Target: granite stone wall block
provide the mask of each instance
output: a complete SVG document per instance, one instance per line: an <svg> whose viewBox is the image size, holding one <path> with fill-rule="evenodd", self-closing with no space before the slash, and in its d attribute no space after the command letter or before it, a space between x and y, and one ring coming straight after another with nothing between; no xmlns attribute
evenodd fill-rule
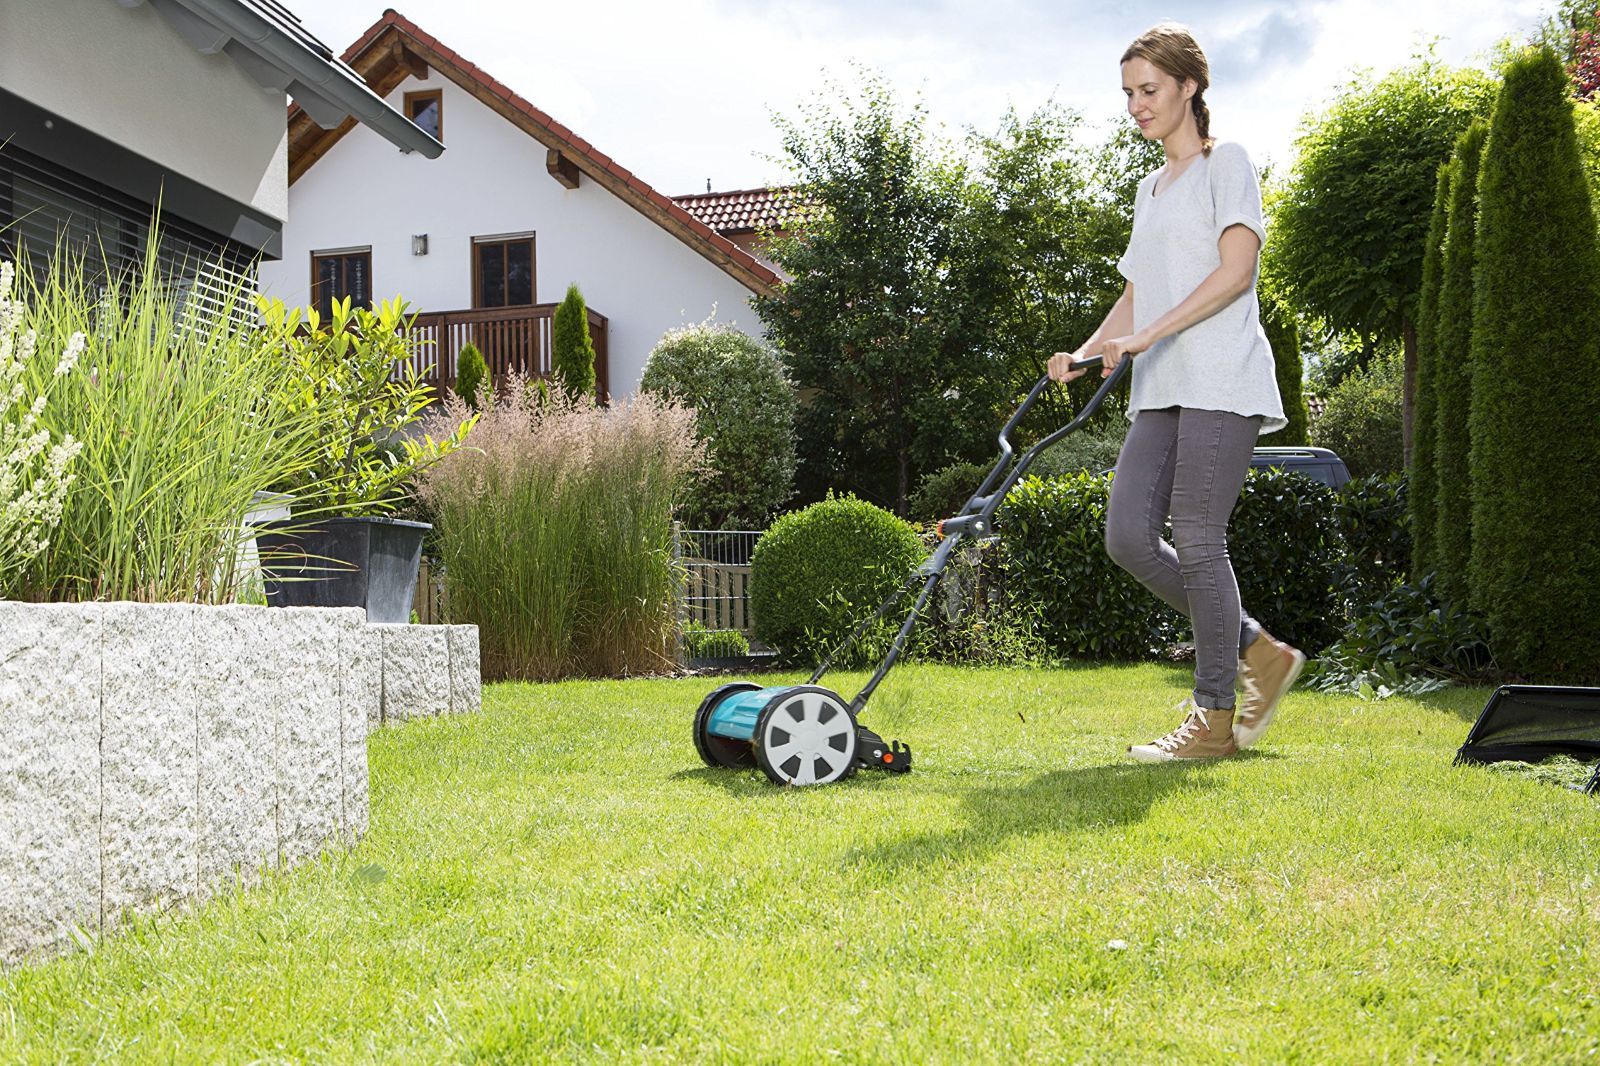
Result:
<svg viewBox="0 0 1600 1066"><path fill-rule="evenodd" d="M447 714L450 707L450 672L447 627L397 624L384 624L372 627L382 632L383 652L383 719L386 723Z"/></svg>
<svg viewBox="0 0 1600 1066"><path fill-rule="evenodd" d="M278 849L281 861L288 865L318 856L325 844L338 838L343 806L341 700L341 626L336 613L322 608L275 608L275 656L280 678L276 739L278 818Z"/></svg>
<svg viewBox="0 0 1600 1066"><path fill-rule="evenodd" d="M341 642L340 668L341 688L341 778L343 790L342 838L352 846L366 833L369 821L369 784L367 742L369 723L375 728L381 712L381 647L372 639L361 612L357 609L345 617L340 628Z"/></svg>
<svg viewBox="0 0 1600 1066"><path fill-rule="evenodd" d="M194 681L197 701L199 794L198 863L200 895L207 896L236 877L248 885L277 860L277 803L274 758L276 709L283 692L276 652L275 611L265 607L221 606L202 608L196 615L194 629Z"/></svg>
<svg viewBox="0 0 1600 1066"><path fill-rule="evenodd" d="M112 603L101 605L102 651L101 714L102 810L102 926L109 929L127 908L152 909L167 907L194 894L197 887L197 704L194 676L194 605Z"/></svg>
<svg viewBox="0 0 1600 1066"><path fill-rule="evenodd" d="M73 924L96 934L100 918L100 629L98 608L92 605L41 605L0 602L0 965L68 941Z"/></svg>
<svg viewBox="0 0 1600 1066"><path fill-rule="evenodd" d="M482 711L482 681L480 661L478 626L473 625L454 625L448 627L450 682L450 711L456 714Z"/></svg>

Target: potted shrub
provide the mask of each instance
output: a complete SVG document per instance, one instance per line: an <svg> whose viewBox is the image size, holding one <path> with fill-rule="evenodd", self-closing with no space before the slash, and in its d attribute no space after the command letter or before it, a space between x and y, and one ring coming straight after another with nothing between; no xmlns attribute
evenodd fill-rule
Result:
<svg viewBox="0 0 1600 1066"><path fill-rule="evenodd" d="M477 418L466 418L439 441L417 429L424 410L434 401L413 357L417 343L408 337L404 303L384 301L375 312L337 301L325 329L316 310L295 309L287 311L281 301L262 299L263 320L283 358L282 400L317 425L322 444L316 461L291 483L275 487L294 499L289 520L263 523L257 537L268 604L276 606L364 606L370 622L407 622L410 617L423 539L430 525L391 517L416 473L459 447Z"/></svg>

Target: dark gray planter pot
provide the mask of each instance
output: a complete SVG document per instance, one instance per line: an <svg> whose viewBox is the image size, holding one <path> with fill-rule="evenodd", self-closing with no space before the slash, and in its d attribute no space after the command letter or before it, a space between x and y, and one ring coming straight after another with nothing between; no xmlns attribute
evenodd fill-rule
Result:
<svg viewBox="0 0 1600 1066"><path fill-rule="evenodd" d="M426 523L375 517L317 519L264 523L256 539L264 577L267 602L271 606L363 607L371 623L405 623L410 622L424 536L432 526Z"/></svg>

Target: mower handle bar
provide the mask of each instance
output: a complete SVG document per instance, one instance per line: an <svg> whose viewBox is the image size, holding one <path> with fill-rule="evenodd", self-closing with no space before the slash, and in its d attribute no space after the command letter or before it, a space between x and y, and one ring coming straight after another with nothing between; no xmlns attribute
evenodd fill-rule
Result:
<svg viewBox="0 0 1600 1066"><path fill-rule="evenodd" d="M986 535L990 530L994 513L1009 491L1025 472L1041 451L1078 428L1098 411L1106 397L1117 388L1131 365L1131 359L1124 358L1104 380L1091 398L1071 421L1038 442L1011 465L1014 452L1010 436L1022 418L1035 403L1053 379L1047 374L1036 383L999 434L1000 457L982 484L957 516L940 521L937 528L940 536L946 538L955 534ZM1094 369L1104 366L1101 355L1074 362L1073 369Z"/></svg>
<svg viewBox="0 0 1600 1066"><path fill-rule="evenodd" d="M884 617L906 592L921 584L920 593L877 670L849 705L858 714L898 658L962 535L986 535L991 527L993 515L1008 492L1042 450L1079 427L1098 410L1107 396L1120 385L1132 362L1125 358L1116 366L1077 415L1064 426L1039 441L1011 465L1014 450L1009 435L1051 382L1047 374L1036 383L998 436L1001 456L982 484L958 514L937 524L941 540L931 556L879 609L873 617L864 621L843 645L819 665L808 683L815 685L830 668L839 652L853 645L869 625ZM1096 356L1074 362L1074 369L1092 369L1104 366L1102 357Z"/></svg>

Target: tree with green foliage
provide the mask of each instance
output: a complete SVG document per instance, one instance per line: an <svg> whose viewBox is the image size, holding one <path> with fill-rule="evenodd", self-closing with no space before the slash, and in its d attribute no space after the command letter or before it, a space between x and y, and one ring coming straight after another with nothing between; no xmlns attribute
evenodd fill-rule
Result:
<svg viewBox="0 0 1600 1066"><path fill-rule="evenodd" d="M557 383L570 398L594 395L596 387L596 354L589 330L587 308L578 286L574 283L569 286L563 301L554 313L552 324L552 375Z"/></svg>
<svg viewBox="0 0 1600 1066"><path fill-rule="evenodd" d="M1401 417L1402 366L1399 352L1377 357L1367 367L1355 369L1327 394L1323 410L1312 432L1313 444L1331 449L1343 459L1352 477L1380 476L1398 473L1404 469Z"/></svg>
<svg viewBox="0 0 1600 1066"><path fill-rule="evenodd" d="M1591 316L1600 303L1600 251L1593 211L1580 160L1566 75L1558 56L1541 48L1524 54L1508 66L1484 153L1480 181L1471 405L1473 529L1470 587L1472 604L1486 616L1492 645L1500 662L1522 675L1554 680L1593 678L1600 669L1600 540L1594 533L1593 494L1580 488L1600 465L1600 336L1592 328Z"/></svg>
<svg viewBox="0 0 1600 1066"><path fill-rule="evenodd" d="M1439 298L1443 274L1442 265L1453 165L1448 162L1439 168L1433 211L1424 252L1422 280L1418 317L1417 386L1414 444L1409 472L1409 499L1412 517L1414 574L1418 577L1435 569L1433 542L1436 517L1434 503L1436 487L1434 456L1436 436L1436 370Z"/></svg>
<svg viewBox="0 0 1600 1066"><path fill-rule="evenodd" d="M1422 285L1422 261L1439 165L1447 159L1454 141L1474 118L1488 114L1495 87L1487 73L1442 64L1429 53L1377 80L1362 74L1344 86L1326 112L1308 123L1297 140L1297 162L1276 207L1267 252L1267 271L1290 304L1336 331L1352 332L1361 338L1361 366L1369 363L1381 342L1401 342L1404 352L1404 428L1409 458L1415 384L1417 304Z"/></svg>
<svg viewBox="0 0 1600 1066"><path fill-rule="evenodd" d="M1445 229L1432 377L1434 440L1432 463L1434 474L1431 562L1438 575L1437 588L1445 599L1465 605L1472 545L1473 496L1470 463L1471 437L1469 414L1472 401L1473 346L1479 173L1488 124L1476 121L1458 140L1451 163L1451 187Z"/></svg>
<svg viewBox="0 0 1600 1066"><path fill-rule="evenodd" d="M480 410L480 399L479 392L488 374L487 366L481 352L475 344L469 342L461 348L457 361L457 370L454 391L474 410Z"/></svg>
<svg viewBox="0 0 1600 1066"><path fill-rule="evenodd" d="M1279 298L1267 291L1260 294L1261 324L1274 357L1279 394L1288 423L1283 429L1269 435L1269 444L1275 446L1305 445L1309 443L1309 412L1303 392L1303 367L1299 329L1292 313Z"/></svg>
<svg viewBox="0 0 1600 1066"><path fill-rule="evenodd" d="M1040 375L1051 352L1073 348L1092 331L1123 287L1115 263L1126 246L1137 180L1155 165L1159 149L1123 131L1099 146L1081 144L1076 115L1049 106L1028 117L1008 114L994 136L973 134L964 154L930 134L920 106L903 117L882 81L868 79L864 91L837 108L811 104L797 121L778 120L802 197L818 207L807 223L771 246L773 256L793 280L756 306L776 343L790 354L792 376L806 398L799 415L800 464L796 491L801 500L816 500L829 488L852 491L904 512L910 490L927 473L990 454L995 428ZM1035 437L1059 424L1098 382L1085 381L1050 393L1018 438Z"/></svg>
<svg viewBox="0 0 1600 1066"><path fill-rule="evenodd" d="M969 306L988 317L986 340L1008 367L1013 388L1024 390L1045 373L1046 360L1056 351L1073 350L1096 329L1125 286L1117 267L1131 231L1134 199L1141 179L1163 163L1159 142L1146 140L1132 124L1120 124L1102 144L1086 145L1080 116L1049 104L1028 117L1008 112L995 135L971 134L968 148L976 162L960 232L964 252L956 261L960 290ZM1066 422L1100 384L1092 374L1064 389L1049 389L1019 429L1019 441L1042 435ZM1095 418L1101 424L1123 419L1124 393L1118 393ZM980 443L985 456L991 448L992 429Z"/></svg>
<svg viewBox="0 0 1600 1066"><path fill-rule="evenodd" d="M799 463L797 478L801 499L814 499L833 486L890 504L902 515L919 470L934 468L964 437L974 436L1006 393L1005 375L982 345L982 318L951 298L950 261L958 245L957 227L966 181L964 164L930 136L920 104L903 116L887 84L869 76L858 98L847 98L838 110L819 101L802 107L800 119L777 119L788 161L798 176L797 195L815 208L803 228L768 245L773 258L792 278L778 293L754 301L777 347L789 353L792 380L808 396L798 415Z"/></svg>

